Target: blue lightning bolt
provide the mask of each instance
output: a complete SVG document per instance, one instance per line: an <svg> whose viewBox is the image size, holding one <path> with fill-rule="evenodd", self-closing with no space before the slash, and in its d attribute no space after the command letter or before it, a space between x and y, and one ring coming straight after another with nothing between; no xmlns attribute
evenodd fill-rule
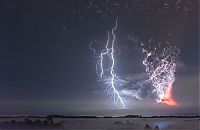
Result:
<svg viewBox="0 0 200 130"><path fill-rule="evenodd" d="M100 78L102 80L107 84L107 88L106 91L109 92L112 90L112 94L114 98L114 102L119 101L122 105L125 110L125 104L123 99L120 95L117 89L116 90L116 85L117 81L118 83L127 82L123 80L118 78L114 70L115 65L114 50L115 52L114 48L116 37L114 32L117 28L118 24L118 19L116 19L116 23L114 27L111 31L110 33L108 30L107 38L108 36L105 48L101 51L100 55L96 56L97 60L98 59L96 66L96 70L97 74ZM106 57L110 57L109 58L111 61L111 67L105 70L104 63L105 56ZM96 55L96 52L94 48L92 48L92 41L89 46L90 48L94 53ZM108 78L108 75L107 75L103 72L108 71L109 71L109 76L110 74L111 78ZM111 37L112 35L112 39L111 41Z"/></svg>

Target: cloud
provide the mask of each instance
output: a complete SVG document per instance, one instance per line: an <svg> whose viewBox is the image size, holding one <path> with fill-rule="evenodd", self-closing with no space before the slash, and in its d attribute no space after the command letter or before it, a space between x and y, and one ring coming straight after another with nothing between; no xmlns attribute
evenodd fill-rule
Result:
<svg viewBox="0 0 200 130"><path fill-rule="evenodd" d="M127 82L120 91L121 93L122 94L130 98L132 97L137 99L140 100L146 100L154 102L156 98L156 93L154 92L154 88L148 80L148 75L141 73L139 74L125 75L123 76L124 80L128 81Z"/></svg>

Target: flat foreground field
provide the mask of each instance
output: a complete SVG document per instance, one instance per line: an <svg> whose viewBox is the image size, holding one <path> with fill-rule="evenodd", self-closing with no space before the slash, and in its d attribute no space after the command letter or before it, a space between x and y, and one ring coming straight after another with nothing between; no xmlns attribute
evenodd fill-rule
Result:
<svg viewBox="0 0 200 130"><path fill-rule="evenodd" d="M28 130L200 130L200 118L53 118L50 123L48 120L45 123L46 118L29 118L29 122L25 122L25 118L2 118L4 119L0 119L0 130L12 130L10 129L19 130L23 130L21 129Z"/></svg>

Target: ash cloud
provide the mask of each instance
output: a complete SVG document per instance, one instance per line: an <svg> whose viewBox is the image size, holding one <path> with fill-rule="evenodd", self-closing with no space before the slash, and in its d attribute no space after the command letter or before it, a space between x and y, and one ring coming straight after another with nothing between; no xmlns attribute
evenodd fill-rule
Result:
<svg viewBox="0 0 200 130"><path fill-rule="evenodd" d="M148 75L143 73L139 74L124 75L123 77L125 81L126 79L127 83L125 84L124 85L120 91L123 95L132 98L130 97L140 100L145 100L153 102L155 102L155 100L157 97L155 90L154 92L155 88L152 85L150 81L148 81Z"/></svg>

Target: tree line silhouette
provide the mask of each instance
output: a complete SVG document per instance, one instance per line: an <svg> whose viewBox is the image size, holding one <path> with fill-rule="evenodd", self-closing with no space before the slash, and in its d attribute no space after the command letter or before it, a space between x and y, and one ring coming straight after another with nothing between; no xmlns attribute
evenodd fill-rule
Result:
<svg viewBox="0 0 200 130"><path fill-rule="evenodd" d="M27 117L22 121L17 121L13 119L14 120L2 122L0 124L0 128L3 128L1 129L6 128L62 128L64 123L64 121L58 121L56 122L54 121L52 116L47 116L46 118L40 119L36 118L38 119L33 120Z"/></svg>

